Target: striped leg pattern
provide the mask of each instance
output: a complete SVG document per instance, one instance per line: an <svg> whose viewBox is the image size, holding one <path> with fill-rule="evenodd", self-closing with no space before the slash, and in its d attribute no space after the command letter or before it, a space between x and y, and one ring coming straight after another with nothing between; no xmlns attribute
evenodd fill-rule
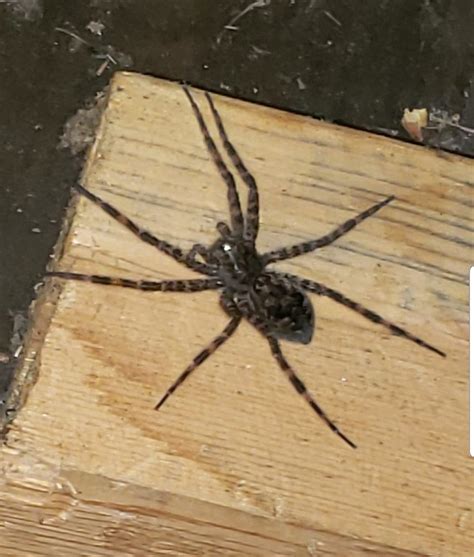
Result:
<svg viewBox="0 0 474 557"><path fill-rule="evenodd" d="M316 413L327 425L327 426L352 448L357 448L355 444L338 428L321 407L314 399L309 392L302 380L297 375L286 359L282 352L279 344L277 340L271 336L267 336L272 354L278 363L281 369L287 377L299 395L301 395Z"/></svg>
<svg viewBox="0 0 474 557"><path fill-rule="evenodd" d="M234 233L241 234L244 227L243 215L234 177L227 167L211 135L198 106L191 94L187 86L183 85L183 89L190 103L195 116L198 123L205 143L208 151L227 187L227 194L232 228Z"/></svg>
<svg viewBox="0 0 474 557"><path fill-rule="evenodd" d="M376 204L352 218L348 220L329 233L315 240L312 240L266 253L262 256L266 264L292 258L302 255L331 244L339 238L347 233L363 221L374 214L396 198L391 196Z"/></svg>
<svg viewBox="0 0 474 557"><path fill-rule="evenodd" d="M156 405L154 409L158 410L180 385L182 385L192 372L197 368L207 359L232 336L238 327L242 319L240 315L232 318L220 334L213 339L209 345L199 352L192 362L181 374L170 387L165 394Z"/></svg>
<svg viewBox="0 0 474 557"><path fill-rule="evenodd" d="M260 320L256 315L252 314L250 308L244 303L238 303L237 306L245 317L267 340L272 354L279 366L290 382L298 394L301 395L318 416L325 422L327 426L352 448L356 448L355 444L338 428L312 396L303 382L292 368L283 354L281 348L277 339L273 337L269 330L267 325Z"/></svg>
<svg viewBox="0 0 474 557"><path fill-rule="evenodd" d="M93 275L78 273L56 271L46 273L47 276L62 278L68 280L74 280L104 285L124 287L143 291L178 292L198 292L219 289L222 285L219 279L212 278L208 279L170 280L157 281L141 280L134 280L126 278L113 277L101 275Z"/></svg>
<svg viewBox="0 0 474 557"><path fill-rule="evenodd" d="M230 216L230 225L220 221L215 226L219 237L209 246L196 244L186 252L143 229L112 205L81 185L74 186L78 192L99 207L138 238L191 269L208 276L206 278L179 280L140 280L102 275L57 271L46 273L51 277L126 288L149 292L199 292L219 289L219 301L229 320L224 328L192 361L170 386L155 406L158 411L168 399L191 375L202 364L233 336L243 318L248 320L268 342L272 356L293 387L332 432L353 448L357 447L336 425L316 401L284 355L279 342L279 337L304 343L309 342L314 328L313 313L309 314L307 295L301 301L303 291L327 297L357 313L369 321L382 325L385 329L443 357L444 352L339 292L320 283L293 275L265 269L268 264L306 254L333 243L394 200L394 196L388 197L349 219L321 237L261 254L257 253L255 244L259 229L259 195L255 179L244 163L228 136L221 117L210 95L205 94L219 138L214 141L200 109L187 86L182 86L198 125L208 153L225 184ZM236 174L247 188L247 210L243 213L235 178ZM292 337L293 325L299 330L309 332L308 336ZM260 304L267 304L264 311Z"/></svg>
<svg viewBox="0 0 474 557"><path fill-rule="evenodd" d="M413 334L384 318L377 313L354 301L343 294L320 283L292 275L285 274L284 276L300 285L303 289L316 294L328 297L337 302L349 308L358 313L370 321L381 325L387 329L392 333L407 339L422 347L427 349L445 358L447 354Z"/></svg>
<svg viewBox="0 0 474 557"><path fill-rule="evenodd" d="M207 265L194 261L189 260L184 252L179 248L163 240L159 239L146 230L142 228L126 216L113 206L88 190L79 183L74 186L78 192L98 206L111 217L124 226L140 239L156 248L162 252L195 271L208 275L213 274L211 269Z"/></svg>
<svg viewBox="0 0 474 557"><path fill-rule="evenodd" d="M216 108L210 95L206 91L206 96L215 120L221 140L228 155L238 172L243 181L248 186L248 202L244 237L254 242L257 237L259 226L259 197L258 190L255 179L245 165L228 137L219 113Z"/></svg>

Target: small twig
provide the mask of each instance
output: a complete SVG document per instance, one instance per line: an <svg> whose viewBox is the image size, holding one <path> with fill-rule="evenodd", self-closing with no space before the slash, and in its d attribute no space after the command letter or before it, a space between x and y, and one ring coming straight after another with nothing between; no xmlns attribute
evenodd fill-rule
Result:
<svg viewBox="0 0 474 557"><path fill-rule="evenodd" d="M459 124L452 123L448 124L456 128L470 134L474 134L474 129L470 128L468 128Z"/></svg>
<svg viewBox="0 0 474 557"><path fill-rule="evenodd" d="M251 47L253 51L256 55L267 55L271 54L271 52L265 49L263 49L255 45L252 45Z"/></svg>
<svg viewBox="0 0 474 557"><path fill-rule="evenodd" d="M474 134L474 129L461 125L458 122L440 117L431 115L429 120L437 125L432 126L428 126L427 129L439 129L448 126L455 128L470 134Z"/></svg>
<svg viewBox="0 0 474 557"><path fill-rule="evenodd" d="M102 54L99 49L89 42L73 32L61 27L56 27L55 30L59 32L63 33L73 38L83 44L87 46L97 53L95 57L105 60L99 67L96 72L96 76L100 77L110 63L117 65L118 63L116 59L108 52Z"/></svg>
<svg viewBox="0 0 474 557"><path fill-rule="evenodd" d="M332 21L337 25L340 27L342 27L342 26L341 22L337 19L329 12L325 10L322 12Z"/></svg>
<svg viewBox="0 0 474 557"><path fill-rule="evenodd" d="M108 66L110 61L106 58L96 71L96 76L99 77L101 76Z"/></svg>
<svg viewBox="0 0 474 557"><path fill-rule="evenodd" d="M271 2L271 0L256 0L250 4L235 16L224 26L223 30L219 34L216 39L217 44L219 44L222 38L222 36L225 30L231 30L235 31L239 29L234 25L239 20L245 15L251 11L257 8L262 8L268 6Z"/></svg>
<svg viewBox="0 0 474 557"><path fill-rule="evenodd" d="M429 124L426 129L436 129L440 131L448 126L459 130L469 134L474 134L474 129L464 126L459 123L460 119L460 114L450 114L446 111L436 109L432 109L429 115Z"/></svg>
<svg viewBox="0 0 474 557"><path fill-rule="evenodd" d="M82 38L78 35L64 28L59 27L55 27L55 30L59 32L63 33L71 37L88 46L92 48L94 48L92 44Z"/></svg>

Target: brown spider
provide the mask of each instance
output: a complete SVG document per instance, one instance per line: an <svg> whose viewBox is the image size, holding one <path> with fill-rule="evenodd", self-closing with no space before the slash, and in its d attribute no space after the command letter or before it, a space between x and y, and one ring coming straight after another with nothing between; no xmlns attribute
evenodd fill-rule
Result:
<svg viewBox="0 0 474 557"><path fill-rule="evenodd" d="M223 146L241 178L248 188L248 213L243 215L234 177L226 165L188 88L183 86L203 136L206 146L226 185L230 216L230 226L222 221L217 224L218 237L210 247L197 244L187 253L143 229L111 205L80 185L75 186L77 191L96 204L141 239L191 269L210 277L202 279L149 281L65 272L49 272L49 276L148 291L198 292L208 290L220 290L220 306L230 316L230 320L222 332L201 351L168 389L155 408L159 409L169 397L189 376L199 366L233 335L243 318L247 319L268 341L271 353L295 389L329 427L351 447L357 447L330 419L314 399L288 362L280 347L279 339L307 344L311 341L315 328L314 309L306 292L328 297L391 331L441 356L446 354L413 334L394 324L335 290L317 282L266 268L269 264L308 253L332 243L393 200L393 195L367 209L320 238L261 254L257 250L255 245L259 227L259 197L256 183L227 136L220 116L210 95L206 94Z"/></svg>

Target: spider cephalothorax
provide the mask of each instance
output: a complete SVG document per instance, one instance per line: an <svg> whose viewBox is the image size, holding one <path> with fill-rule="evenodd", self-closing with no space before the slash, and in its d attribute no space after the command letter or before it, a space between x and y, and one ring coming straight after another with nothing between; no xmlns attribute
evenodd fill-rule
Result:
<svg viewBox="0 0 474 557"><path fill-rule="evenodd" d="M189 376L199 366L233 335L243 317L247 320L267 339L272 355L295 389L334 432L354 449L356 445L333 423L311 395L281 352L279 338L305 344L310 342L314 333L315 315L308 293L326 296L358 313L367 319L441 356L445 356L444 352L337 291L320 283L289 274L267 269L268 264L302 255L331 244L393 200L393 195L377 203L320 238L261 254L257 253L256 242L259 226L259 197L256 183L227 136L220 116L210 96L206 94L223 146L241 178L248 188L247 212L244 216L234 179L211 136L201 113L188 88L184 86L184 90L201 130L207 149L226 185L231 223L217 223L218 237L210 247L197 244L187 253L143 229L115 208L82 186L77 185L76 189L141 239L186 266L207 276L203 279L153 281L128 279L66 272L50 272L50 276L137 289L145 291L162 291L197 292L207 290L220 290L220 306L231 317L224 330L202 350L169 388L155 407L159 409L169 397Z"/></svg>
<svg viewBox="0 0 474 557"><path fill-rule="evenodd" d="M232 316L236 306L243 316L252 315L257 316L261 322L266 324L267 331L276 337L295 342L309 343L314 333L314 311L310 299L303 290L289 280L277 274L265 270L265 261L257 251L253 240L233 235L225 223L218 223L217 228L220 236L210 248L196 244L194 249L216 274L222 285L221 304L225 311Z"/></svg>
<svg viewBox="0 0 474 557"><path fill-rule="evenodd" d="M206 263L212 266L216 274L221 280L224 285L239 291L248 289L263 270L263 262L256 250L254 242L232 234L225 223L219 223L218 229L221 235L211 247L208 251L202 246L200 246L202 256Z"/></svg>

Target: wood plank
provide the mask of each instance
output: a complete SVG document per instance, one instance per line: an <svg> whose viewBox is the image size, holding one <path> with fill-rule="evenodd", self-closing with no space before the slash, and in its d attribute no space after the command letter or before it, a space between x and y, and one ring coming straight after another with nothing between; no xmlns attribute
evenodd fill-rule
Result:
<svg viewBox="0 0 474 557"><path fill-rule="evenodd" d="M152 407L192 358L227 323L214 294L154 294L74 282L49 282L36 309L36 329L32 332L21 380L39 376L12 425L3 457L7 469L18 467L17 474L4 481L2 498L8 511L16 505L16 525L29 524L36 546L28 551L42 556L52 535L66 555L76 555L81 543L90 543L98 555L137 554L145 547L163 551L169 541L175 555L360 555L372 544L381 555L438 554L468 555L473 543L471 477L473 466L467 451L467 276L471 253L473 162L269 109L215 96L230 135L259 182L263 215L258 247L262 251L322 235L341 222L389 194L398 199L329 248L277 265L282 269L328 284L448 352L446 360L390 334L329 300L316 298L317 332L311 345L284 344L285 354L328 413L359 446L355 451L344 445L297 396L272 359L266 342L247 323L156 413ZM161 238L187 249L195 242L210 243L215 237L215 222L227 216L225 189L209 158L183 92L176 84L122 72L113 79L109 101L84 177L84 183ZM58 269L150 279L191 277L195 275L140 241L85 199L78 199ZM38 525L38 514L51 512L49 498L35 497L45 474L42 463L68 481L79 504L56 522ZM206 511L214 513L212 527L202 537L185 535ZM176 505L176 526L159 527L167 512L162 493L170 494ZM131 503L121 490L127 488L149 494L146 505ZM234 527L236 546L218 545ZM16 540L13 527L6 525L4 540ZM324 549L309 543L325 532ZM269 528L277 545L266 545L265 528ZM194 93L209 120L203 95ZM261 553L250 553L247 534ZM290 541L281 533L292 527Z"/></svg>
<svg viewBox="0 0 474 557"><path fill-rule="evenodd" d="M5 531L7 535L0 538L1 556L19 556L18 548L22 547L27 555L139 555L144 550L171 555L219 555L232 556L245 555L263 557L320 555L324 556L345 555L364 557L368 552L376 557L416 557L421 555L329 533L283 523L273 519L205 502L109 479L102 476L50 467L44 462L34 462L28 455L22 464L41 470L41 482L24 482L26 476L18 470L18 465L23 459L16 451L9 455L13 465L7 474L10 488L8 508L0 506L0 519L8 525Z"/></svg>

